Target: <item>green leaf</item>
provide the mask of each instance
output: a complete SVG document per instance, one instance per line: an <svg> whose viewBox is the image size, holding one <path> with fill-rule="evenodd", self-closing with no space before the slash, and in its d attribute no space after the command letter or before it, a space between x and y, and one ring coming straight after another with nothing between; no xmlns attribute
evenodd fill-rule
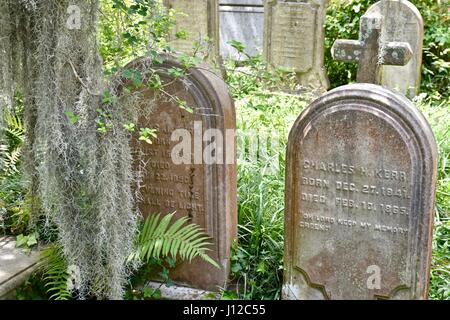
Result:
<svg viewBox="0 0 450 320"><path fill-rule="evenodd" d="M177 67L173 67L169 69L168 70L169 75L175 78L179 78L185 75L185 71Z"/></svg>
<svg viewBox="0 0 450 320"><path fill-rule="evenodd" d="M245 45L243 43L236 40L231 40L226 43L228 44L234 48L239 52L237 53L244 53L245 47Z"/></svg>
<svg viewBox="0 0 450 320"><path fill-rule="evenodd" d="M180 39L184 40L188 39L189 33L186 31L182 30L175 33L175 35L176 39Z"/></svg>
<svg viewBox="0 0 450 320"><path fill-rule="evenodd" d="M28 247L32 247L32 246L37 244L37 236L38 236L36 232L34 233L33 233L28 236L27 243L26 243Z"/></svg>
<svg viewBox="0 0 450 320"><path fill-rule="evenodd" d="M126 130L130 132L134 132L136 128L136 125L133 123L127 123L129 124L124 124L123 126Z"/></svg>
<svg viewBox="0 0 450 320"><path fill-rule="evenodd" d="M26 245L28 239L27 238L27 237L22 234L21 234L16 237L16 247L18 247L19 248L24 246L25 245Z"/></svg>
<svg viewBox="0 0 450 320"><path fill-rule="evenodd" d="M65 114L68 118L70 122L74 125L75 124L79 121L80 117L76 115L72 112L71 111L67 111L66 113L65 111Z"/></svg>

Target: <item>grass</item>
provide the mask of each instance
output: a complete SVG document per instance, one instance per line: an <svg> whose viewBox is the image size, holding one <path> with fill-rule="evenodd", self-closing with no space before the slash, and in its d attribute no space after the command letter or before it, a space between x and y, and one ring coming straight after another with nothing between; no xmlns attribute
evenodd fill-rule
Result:
<svg viewBox="0 0 450 320"><path fill-rule="evenodd" d="M254 80L260 78L250 73L260 70L245 70L245 73L234 72L229 80L236 103L237 117L237 127L240 131L238 173L238 246L234 248L232 259L232 274L237 284L237 290L224 292L224 298L257 299L279 299L283 276L284 226L284 185L285 153L288 133L294 121L312 98L300 98L280 93L268 93L263 82ZM449 98L437 97L426 97L425 95L420 97L416 103L430 122L439 146L439 172L436 201L436 218L434 230L432 267L429 296L430 299L450 299L450 154L450 121ZM256 152L257 158L252 155L252 147L258 150L255 136L277 140L276 143L266 143L269 150L265 152Z"/></svg>

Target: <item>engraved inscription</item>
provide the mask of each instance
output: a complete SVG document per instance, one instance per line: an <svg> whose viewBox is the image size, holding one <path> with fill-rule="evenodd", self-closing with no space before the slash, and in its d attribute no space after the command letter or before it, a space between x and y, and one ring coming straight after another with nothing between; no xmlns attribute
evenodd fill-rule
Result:
<svg viewBox="0 0 450 320"><path fill-rule="evenodd" d="M361 225L368 230L390 232L401 235L408 234L408 220L404 220L404 225L389 225L373 224L364 220L365 216L372 214L382 214L386 216L410 216L406 201L404 205L399 205L399 201L411 199L409 187L405 184L407 180L407 172L398 169L372 168L345 163L326 162L309 159L304 159L302 165L306 176L301 176L301 184L304 189L312 192L301 192L301 201L305 203L314 203L324 205L329 209L338 208L355 214L359 219L352 224L342 223L329 217L328 223L332 225ZM300 220L300 227L323 231L331 231L331 226L324 227L310 221ZM372 180L375 184L360 184L343 180L343 176L349 179L357 176ZM302 214L302 219L311 220L317 215ZM324 173L326 178L313 177L319 173ZM326 192L334 187L334 193Z"/></svg>
<svg viewBox="0 0 450 320"><path fill-rule="evenodd" d="M177 142L171 140L171 133L177 129L184 129L192 133L194 129L194 123L201 120L201 116L197 114L195 108L193 114L181 109L171 101L160 101L157 105L152 107L151 124L144 119L140 120L141 124L156 129L157 137L152 140L152 144L141 144L143 154L144 168L142 186L140 192L143 196L140 205L141 210L144 215L159 213L166 214L175 212L177 217L187 216L191 221L204 227L207 231L211 232L206 216L207 211L203 178L205 173L203 165L189 164L174 164L171 158L172 149ZM195 105L193 98L190 94L183 90L181 84L176 84L181 87L173 90L184 94L183 98L191 105ZM152 101L151 95L147 101Z"/></svg>
<svg viewBox="0 0 450 320"><path fill-rule="evenodd" d="M273 9L272 21L271 50L271 60L274 65L291 69L297 72L306 72L311 69L313 65L317 10L308 4L302 3L278 3Z"/></svg>

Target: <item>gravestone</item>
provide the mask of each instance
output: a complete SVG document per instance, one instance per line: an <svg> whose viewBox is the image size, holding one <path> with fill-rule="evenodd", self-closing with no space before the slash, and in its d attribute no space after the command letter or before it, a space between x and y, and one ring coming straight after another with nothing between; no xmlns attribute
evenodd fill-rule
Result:
<svg viewBox="0 0 450 320"><path fill-rule="evenodd" d="M140 128L157 128L157 138L150 144L139 144L143 156L134 155L136 160L145 164L145 171L142 171L139 207L143 215L176 213L175 218L188 217L189 221L202 227L212 239L211 251L207 254L220 265L221 270L198 258L194 259L192 263L183 262L170 272L170 278L178 284L206 290L215 290L226 285L229 273L231 245L237 234L237 223L235 131L236 120L233 102L228 92L226 84L204 64L197 68L190 68L186 76L176 79L170 73L173 68L183 68L175 59L169 56L163 56L164 63L151 66L151 60L147 58L138 59L126 66L125 69L136 70L142 74L144 84L148 79L149 74L153 68L160 77L166 93L157 92L146 85L133 94L140 95L135 106L142 109L142 114L136 126ZM187 102L186 108L180 108L177 99ZM188 146L183 151L179 148L182 143Z"/></svg>
<svg viewBox="0 0 450 320"><path fill-rule="evenodd" d="M416 7L408 1L404 0L384 0L376 3L368 9L367 14L378 13L383 17L382 28L382 37L384 42L406 42L410 44L413 53L412 58L405 66L382 66L381 71L380 80L382 85L393 90L400 92L412 98L418 94L420 88L424 27L422 16Z"/></svg>
<svg viewBox="0 0 450 320"><path fill-rule="evenodd" d="M423 115L404 97L380 86L369 84L353 84L334 89L314 102L299 117L291 130L288 142L286 174L285 250L285 267L283 291L283 299L426 299L429 279L436 176L437 172L437 151L433 134Z"/></svg>
<svg viewBox="0 0 450 320"><path fill-rule="evenodd" d="M227 42L233 40L237 40L245 45L245 52L249 55L255 55L262 51L263 43L264 13L264 0L220 0L220 28L221 50L221 55L225 58L230 56L236 59L245 59L245 56L239 56L238 52Z"/></svg>
<svg viewBox="0 0 450 320"><path fill-rule="evenodd" d="M169 36L169 42L177 51L190 55L194 53L196 44L201 44L207 47L208 51L208 61L215 65L220 66L221 61L220 58L219 23L218 0L164 0L164 4L167 8L175 10L176 23ZM186 33L187 37L177 38L177 33Z"/></svg>
<svg viewBox="0 0 450 320"><path fill-rule="evenodd" d="M327 0L309 0L301 2L294 1L274 0L267 0L265 6L264 49L264 56L269 65L276 68L285 68L296 72L299 84L304 87L315 89L322 92L328 89L329 83L324 66L324 27L326 12Z"/></svg>
<svg viewBox="0 0 450 320"><path fill-rule="evenodd" d="M359 40L336 40L332 48L332 55L335 60L345 62L358 63L357 82L364 83L368 83L381 84L381 68L386 65L395 66L404 66L410 61L413 53L410 45L406 42L383 42L382 32L383 18L378 12L370 12L361 17L360 22L360 29Z"/></svg>

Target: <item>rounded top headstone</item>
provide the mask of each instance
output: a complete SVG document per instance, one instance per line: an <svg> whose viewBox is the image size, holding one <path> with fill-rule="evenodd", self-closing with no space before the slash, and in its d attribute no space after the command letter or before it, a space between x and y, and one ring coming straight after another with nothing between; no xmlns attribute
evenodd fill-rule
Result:
<svg viewBox="0 0 450 320"><path fill-rule="evenodd" d="M299 117L290 132L286 160L285 233L285 270L283 292L283 299L425 299L427 295L430 265L431 246L437 166L437 150L434 136L424 116L406 97L378 85L361 83L348 85L332 90L313 102Z"/></svg>

